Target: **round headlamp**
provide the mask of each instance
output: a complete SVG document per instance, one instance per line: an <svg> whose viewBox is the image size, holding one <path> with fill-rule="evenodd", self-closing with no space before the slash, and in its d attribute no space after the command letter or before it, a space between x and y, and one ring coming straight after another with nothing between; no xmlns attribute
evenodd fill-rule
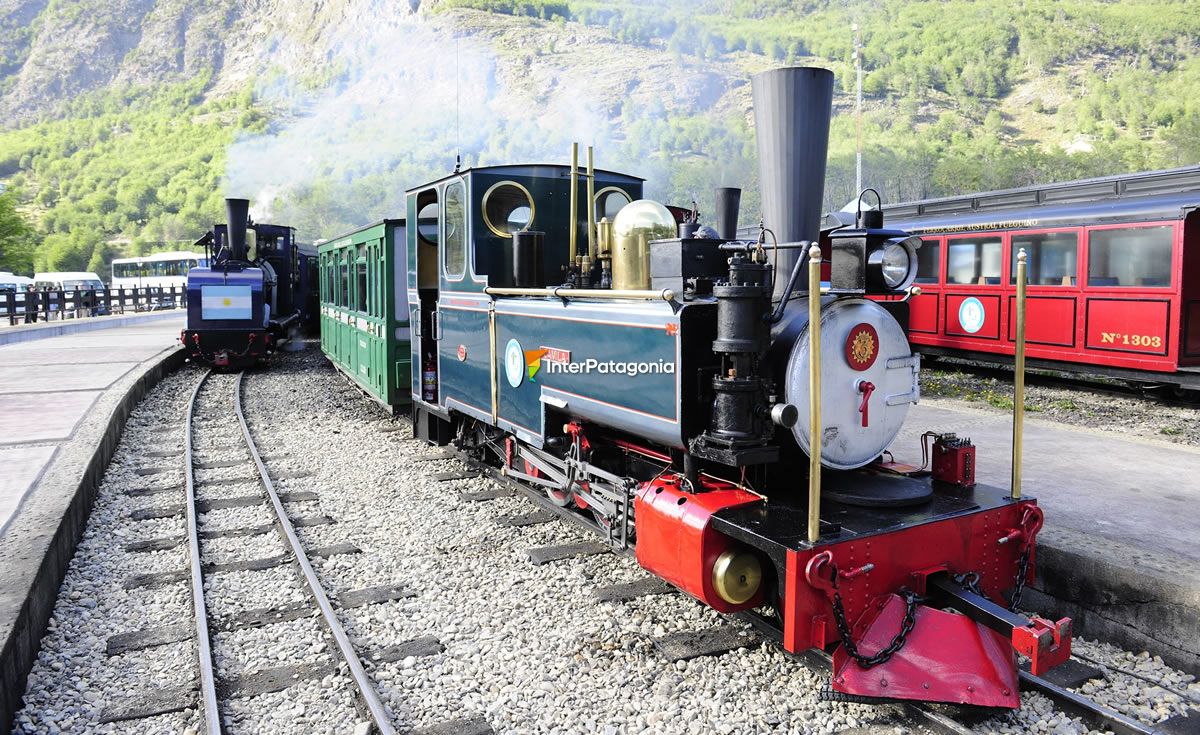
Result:
<svg viewBox="0 0 1200 735"><path fill-rule="evenodd" d="M893 238L885 242L883 246L868 254L868 270L875 289L898 291L906 289L915 280L917 267L916 249L921 243L920 238L915 236L906 238Z"/></svg>
<svg viewBox="0 0 1200 735"><path fill-rule="evenodd" d="M895 289L899 288L908 274L910 259L908 252L903 246L895 243L888 243L883 250L881 266L881 271L884 281L888 288Z"/></svg>

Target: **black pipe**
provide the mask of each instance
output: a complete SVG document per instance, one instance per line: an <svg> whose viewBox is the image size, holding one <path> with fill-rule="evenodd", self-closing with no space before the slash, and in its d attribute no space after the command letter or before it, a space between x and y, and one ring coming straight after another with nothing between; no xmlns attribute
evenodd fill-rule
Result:
<svg viewBox="0 0 1200 735"><path fill-rule="evenodd" d="M513 233L512 242L513 272L514 286L521 288L536 288L546 285L543 266L544 232L540 231L521 230Z"/></svg>
<svg viewBox="0 0 1200 735"><path fill-rule="evenodd" d="M715 218L716 229L720 238L726 240L732 240L736 239L740 203L741 189L733 187L720 187L715 190Z"/></svg>
<svg viewBox="0 0 1200 735"><path fill-rule="evenodd" d="M791 297L797 281L808 262L808 258L802 257L796 260L781 298L774 312L766 317L767 324L776 324L782 319L786 307ZM812 247L810 243L801 243L800 246L806 248ZM820 298L818 293L815 298Z"/></svg>
<svg viewBox="0 0 1200 735"><path fill-rule="evenodd" d="M245 261L247 256L246 239L248 220L249 201L245 199L226 198L227 228L226 232L227 242L230 248L230 260Z"/></svg>

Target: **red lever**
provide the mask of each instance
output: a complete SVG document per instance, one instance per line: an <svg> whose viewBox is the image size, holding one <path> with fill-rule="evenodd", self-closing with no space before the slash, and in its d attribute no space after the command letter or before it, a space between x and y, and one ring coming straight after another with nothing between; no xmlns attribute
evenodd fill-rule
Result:
<svg viewBox="0 0 1200 735"><path fill-rule="evenodd" d="M862 427L868 427L869 423L868 410L869 399L875 388L874 384L868 381L861 381L858 386L859 391L864 395L859 410L862 415Z"/></svg>

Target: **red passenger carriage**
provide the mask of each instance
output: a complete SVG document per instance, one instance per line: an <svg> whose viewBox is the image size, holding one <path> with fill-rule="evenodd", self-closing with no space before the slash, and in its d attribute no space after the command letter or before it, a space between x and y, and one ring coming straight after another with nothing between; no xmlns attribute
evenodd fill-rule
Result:
<svg viewBox="0 0 1200 735"><path fill-rule="evenodd" d="M918 278L922 293L910 301L909 339L922 353L1006 361L1014 352L1015 263L1019 249L1029 253L1028 355L1032 366L1100 373L1131 380L1200 389L1200 191L1200 166L1182 169L1113 177L885 206L889 225L918 234L923 240Z"/></svg>

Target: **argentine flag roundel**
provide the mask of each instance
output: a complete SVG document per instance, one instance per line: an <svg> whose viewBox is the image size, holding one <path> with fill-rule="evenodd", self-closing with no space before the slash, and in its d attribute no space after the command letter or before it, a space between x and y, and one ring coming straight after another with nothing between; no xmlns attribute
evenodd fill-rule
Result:
<svg viewBox="0 0 1200 735"><path fill-rule="evenodd" d="M201 303L202 319L209 320L243 320L252 318L252 307L251 288L247 286L203 285L201 289Z"/></svg>

